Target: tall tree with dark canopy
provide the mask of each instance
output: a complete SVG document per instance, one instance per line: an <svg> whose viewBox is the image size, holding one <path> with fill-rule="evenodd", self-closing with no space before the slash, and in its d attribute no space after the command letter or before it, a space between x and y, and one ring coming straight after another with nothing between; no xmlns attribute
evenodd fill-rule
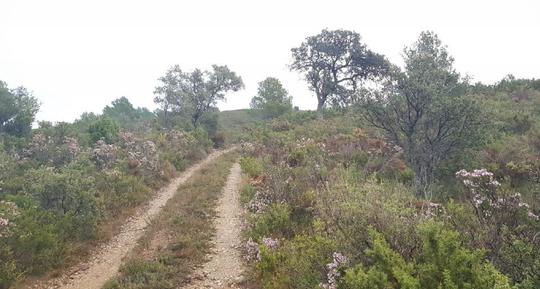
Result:
<svg viewBox="0 0 540 289"><path fill-rule="evenodd" d="M39 110L39 104L36 98L32 96L28 90L22 86L15 89L9 89L5 82L0 81L0 135L4 133L19 137L26 135L31 131L31 126L35 119L35 116Z"/></svg>
<svg viewBox="0 0 540 289"><path fill-rule="evenodd" d="M361 43L361 36L356 32L344 30L323 30L320 34L309 37L297 48L292 49L293 62L290 69L304 73L311 90L315 92L318 102L317 109L320 113L328 101L342 105L348 105L357 88L362 81L384 75L387 70L388 64L383 56L373 52Z"/></svg>
<svg viewBox="0 0 540 289"><path fill-rule="evenodd" d="M156 88L155 93L156 93L155 102L161 105L165 115L169 112L184 113L190 116L193 127L197 127L203 115L211 108L215 106L219 100L223 100L227 92L237 91L244 87L241 77L238 76L226 66L212 65L212 71L203 71L196 69L191 72L183 72L177 64L169 70L164 77L160 78L162 85Z"/></svg>
<svg viewBox="0 0 540 289"><path fill-rule="evenodd" d="M451 158L457 153L465 153L464 149L475 148L482 140L483 121L480 108L474 100L466 95L467 82L453 67L453 59L442 44L437 35L432 32L422 32L417 42L405 50L405 72L395 66L383 88L366 95L362 102L363 116L373 125L385 131L391 141L403 149L408 163L415 173L415 182L417 194L429 198L435 170L442 162Z"/></svg>

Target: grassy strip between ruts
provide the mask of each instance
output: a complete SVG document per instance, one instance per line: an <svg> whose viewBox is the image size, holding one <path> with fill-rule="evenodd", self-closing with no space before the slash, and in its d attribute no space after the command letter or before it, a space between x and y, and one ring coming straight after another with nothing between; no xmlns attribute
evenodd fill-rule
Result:
<svg viewBox="0 0 540 289"><path fill-rule="evenodd" d="M188 182L180 187L176 195L169 201L160 214L150 225L147 232L127 259L125 264L121 267L119 276L109 281L103 288L109 289L126 288L134 289L139 288L176 288L186 282L188 276L196 266L202 264L211 247L210 240L215 231L212 221L216 214L215 209L217 202L228 177L231 166L239 156L235 152L223 155L194 174Z"/></svg>

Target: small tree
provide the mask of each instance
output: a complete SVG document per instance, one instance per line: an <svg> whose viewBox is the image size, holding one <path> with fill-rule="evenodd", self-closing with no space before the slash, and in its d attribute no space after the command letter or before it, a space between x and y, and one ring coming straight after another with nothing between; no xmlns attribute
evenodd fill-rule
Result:
<svg viewBox="0 0 540 289"><path fill-rule="evenodd" d="M317 111L321 112L327 101L342 105L350 104L351 96L356 90L360 82L364 80L384 75L388 67L387 62L383 56L373 52L360 42L361 38L357 32L343 30L323 30L320 34L309 37L297 48L292 48L293 61L291 68L304 74L311 90L315 92L318 102Z"/></svg>
<svg viewBox="0 0 540 289"><path fill-rule="evenodd" d="M415 182L417 193L427 197L436 167L442 162L453 157L455 153L462 153L465 149L474 147L480 143L483 124L480 109L475 101L465 95L467 83L453 68L453 58L449 56L446 48L441 43L437 35L431 32L422 32L418 41L410 48L405 49L405 72L394 67L389 78L382 89L369 94L362 100L363 115L371 124L385 131L390 139L397 145L403 148L408 163L415 173Z"/></svg>
<svg viewBox="0 0 540 289"><path fill-rule="evenodd" d="M159 78L161 85L155 88L154 95L155 93L154 102L161 107L163 118L163 125L168 128L170 125L170 121L171 115L174 111L173 110L179 107L180 103L178 103L179 99L178 91L179 89L179 83L180 79L184 77L184 74L178 65L174 65L168 70L165 75Z"/></svg>
<svg viewBox="0 0 540 289"><path fill-rule="evenodd" d="M154 114L145 108L135 108L127 98L123 96L123 97L116 99L112 101L111 105L107 105L103 110L103 116L108 117L117 122L121 127L133 129L135 127L142 121L154 117Z"/></svg>
<svg viewBox="0 0 540 289"><path fill-rule="evenodd" d="M106 117L102 117L102 118L90 125L88 131L92 143L102 140L108 144L110 144L116 141L119 133L119 128L116 122L111 119Z"/></svg>
<svg viewBox="0 0 540 289"><path fill-rule="evenodd" d="M28 134L31 130L31 126L35 119L35 116L39 110L39 104L36 98L32 96L28 90L23 87L19 87L15 89L9 89L5 82L0 81L0 134L5 133L19 137Z"/></svg>
<svg viewBox="0 0 540 289"><path fill-rule="evenodd" d="M277 78L269 77L258 84L258 94L252 98L250 105L251 109L259 109L263 111L266 117L271 118L276 117L292 110L292 98Z"/></svg>
<svg viewBox="0 0 540 289"><path fill-rule="evenodd" d="M219 100L223 100L226 93L232 91L237 91L243 88L243 84L242 79L233 72L226 66L212 65L212 71L203 71L196 69L191 72L184 73L177 64L168 71L165 76L159 79L163 84L157 87L155 91L156 96L154 101L162 106L166 120L168 112L184 113L188 114L194 127L198 126L202 116L211 108L215 106Z"/></svg>

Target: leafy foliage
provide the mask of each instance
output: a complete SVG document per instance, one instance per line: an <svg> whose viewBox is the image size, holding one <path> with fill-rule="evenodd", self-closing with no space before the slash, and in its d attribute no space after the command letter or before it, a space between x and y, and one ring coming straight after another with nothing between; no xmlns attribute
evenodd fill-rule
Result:
<svg viewBox="0 0 540 289"><path fill-rule="evenodd" d="M119 130L118 124L112 119L105 117L103 117L97 121L93 123L89 126L88 131L90 135L90 140L94 143L102 139L105 143L110 144L116 141L118 136Z"/></svg>
<svg viewBox="0 0 540 289"><path fill-rule="evenodd" d="M451 158L456 154L463 154L481 144L483 124L480 108L474 100L465 96L465 90L466 84L460 77L453 67L453 58L449 56L447 51L437 36L430 32L423 32L418 40L412 47L405 50L405 72L395 70L381 91L377 91L364 97L362 113L369 123L382 130L386 133L389 139L404 150L407 162L415 173L415 183L417 192L429 199L430 187L433 182L434 173L440 163Z"/></svg>
<svg viewBox="0 0 540 289"><path fill-rule="evenodd" d="M196 69L191 72L183 72L179 66L175 65L168 70L165 75L159 79L162 84L155 89L155 102L160 105L164 113L166 127L169 125L170 118L168 114L173 114L182 113L190 116L191 122L194 127L198 126L201 119L206 112L216 105L218 100L223 100L226 93L230 91L237 91L244 87L241 77L238 76L226 66L212 65L212 71L203 71Z"/></svg>
<svg viewBox="0 0 540 289"><path fill-rule="evenodd" d="M291 111L292 109L292 98L277 78L269 77L258 84L258 94L252 98L250 105L251 109L261 109L266 117L271 118L277 117Z"/></svg>
<svg viewBox="0 0 540 289"><path fill-rule="evenodd" d="M39 104L36 98L32 96L28 90L22 86L15 89L9 89L5 82L0 81L0 135L6 133L6 134L20 137L26 135L30 132L32 123L34 122L35 116L39 109Z"/></svg>
<svg viewBox="0 0 540 289"><path fill-rule="evenodd" d="M357 89L361 81L384 75L389 65L383 56L373 52L360 42L361 38L358 33L346 30L323 30L320 34L308 37L299 47L292 49L293 62L290 68L304 73L310 89L315 92L318 101L317 110L320 112L328 101L340 105L350 104L352 95Z"/></svg>

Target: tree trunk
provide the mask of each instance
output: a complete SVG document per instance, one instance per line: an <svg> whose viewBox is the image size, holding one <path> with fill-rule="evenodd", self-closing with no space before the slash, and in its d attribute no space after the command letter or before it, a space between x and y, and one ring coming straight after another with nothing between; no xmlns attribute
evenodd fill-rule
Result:
<svg viewBox="0 0 540 289"><path fill-rule="evenodd" d="M317 112L322 113L324 106L324 101L323 101L319 99L318 101L317 108Z"/></svg>
<svg viewBox="0 0 540 289"><path fill-rule="evenodd" d="M318 104L317 105L317 114L320 120L324 118L323 115L324 106L326 99L326 97L317 95Z"/></svg>
<svg viewBox="0 0 540 289"><path fill-rule="evenodd" d="M415 175L415 193L418 198L423 198L427 200L431 199L432 195L431 194L432 176L433 172L430 165L419 163L421 164L415 163L417 164L413 164L413 168Z"/></svg>

